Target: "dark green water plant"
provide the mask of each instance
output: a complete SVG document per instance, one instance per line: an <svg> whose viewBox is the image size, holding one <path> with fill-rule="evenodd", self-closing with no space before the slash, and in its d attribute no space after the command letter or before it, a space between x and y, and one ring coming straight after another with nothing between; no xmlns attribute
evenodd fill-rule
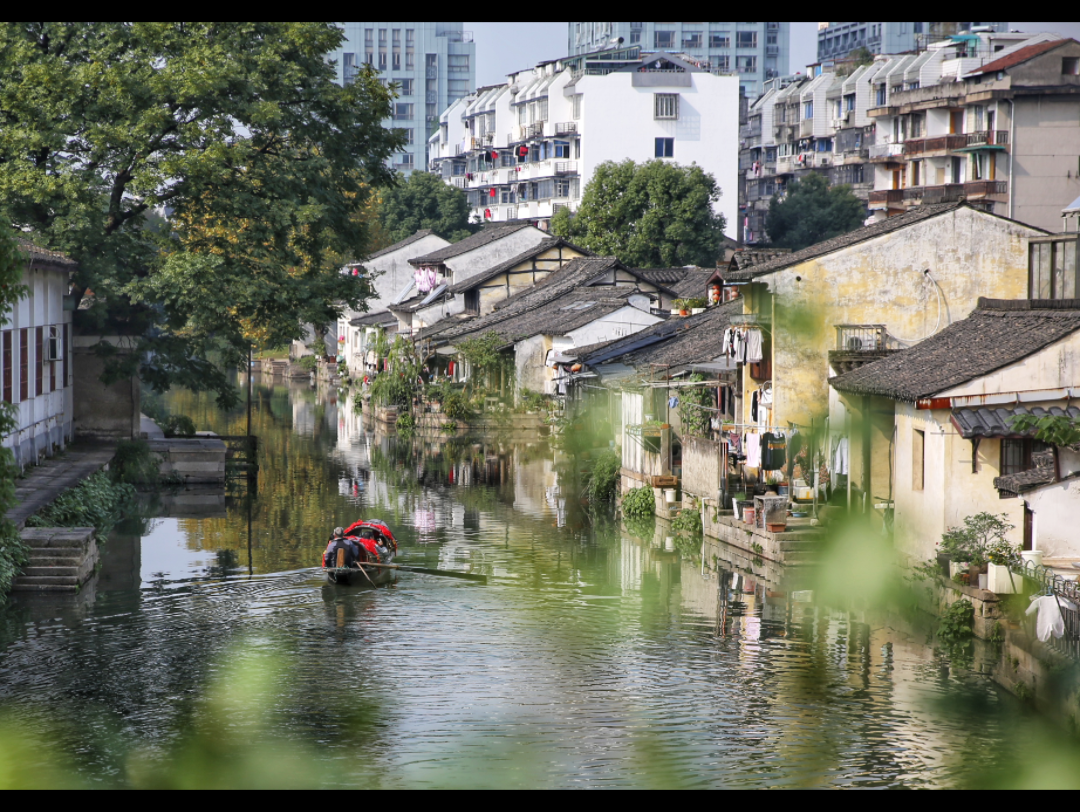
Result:
<svg viewBox="0 0 1080 812"><path fill-rule="evenodd" d="M621 466L621 457L617 451L610 449L600 453L593 461L589 471L585 486L585 495L594 507L610 501L614 496Z"/></svg>
<svg viewBox="0 0 1080 812"><path fill-rule="evenodd" d="M655 501L652 488L647 485L628 491L622 502L622 511L624 516L631 518L638 519L655 516Z"/></svg>
<svg viewBox="0 0 1080 812"><path fill-rule="evenodd" d="M95 527L103 537L117 522L136 509L137 492L134 486L126 482L114 481L106 472L98 472L85 479L78 485L61 493L54 501L27 520L27 527Z"/></svg>

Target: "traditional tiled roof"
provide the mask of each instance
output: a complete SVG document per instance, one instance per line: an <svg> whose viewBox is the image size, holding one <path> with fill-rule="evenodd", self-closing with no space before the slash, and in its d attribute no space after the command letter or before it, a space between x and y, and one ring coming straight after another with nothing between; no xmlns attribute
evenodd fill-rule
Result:
<svg viewBox="0 0 1080 812"><path fill-rule="evenodd" d="M947 327L913 347L831 379L830 384L837 390L854 394L875 395L911 402L931 396L993 372L1020 360L1080 330L1080 300L996 300L980 298L977 309L966 318Z"/></svg>
<svg viewBox="0 0 1080 812"><path fill-rule="evenodd" d="M695 267L688 269L686 275L679 282L669 286L677 298L696 298L705 296L709 278L715 273L713 269Z"/></svg>
<svg viewBox="0 0 1080 812"><path fill-rule="evenodd" d="M1066 409L1055 407L1047 409L1039 407L1030 408L1024 407L991 407L955 409L952 414L952 421L963 438L970 439L977 437L1014 437L1019 435L1034 436L1035 429L1019 432L1011 426L1011 419L1025 414L1039 418L1047 416L1067 417L1073 420L1080 418L1080 409L1072 405Z"/></svg>
<svg viewBox="0 0 1080 812"><path fill-rule="evenodd" d="M777 248L766 248L762 249L744 249L736 251L730 262L730 269L737 271L747 270L752 267L787 256L793 252L789 249Z"/></svg>
<svg viewBox="0 0 1080 812"><path fill-rule="evenodd" d="M994 478L994 487L1000 490L1017 495L1045 484L1051 483L1055 480L1054 459L1053 449L1041 452L1033 453L1032 458L1033 467L1026 471Z"/></svg>
<svg viewBox="0 0 1080 812"><path fill-rule="evenodd" d="M897 216L888 218L805 248L753 266L745 271L721 271L720 275L726 282L748 282L759 277L779 271L834 252L902 229L907 227L962 208L971 208L965 201L951 203L922 205ZM1029 227L1037 231L1042 230Z"/></svg>
<svg viewBox="0 0 1080 812"><path fill-rule="evenodd" d="M460 241L423 256L408 260L414 266L443 264L446 260L459 256L513 234L525 228L534 227L529 223L517 223L506 225L493 225L484 227L478 232Z"/></svg>
<svg viewBox="0 0 1080 812"><path fill-rule="evenodd" d="M651 363L670 365L672 371L677 371L690 365L709 362L723 353L723 334L732 317L742 312L743 304L740 299L710 308L704 313L683 318L672 318L625 337L612 341L566 351L591 367L599 369L606 363L620 363L647 372Z"/></svg>
<svg viewBox="0 0 1080 812"><path fill-rule="evenodd" d="M397 317L392 313L386 310L382 310L362 314L353 318L349 322L351 326L370 326L392 324L397 324Z"/></svg>
<svg viewBox="0 0 1080 812"><path fill-rule="evenodd" d="M410 245L419 241L425 237L432 235L434 232L428 229L424 229L416 232L409 237L399 242L368 255L367 260L371 260L397 251L407 247Z"/></svg>
<svg viewBox="0 0 1080 812"><path fill-rule="evenodd" d="M41 262L64 267L74 271L77 267L77 263L66 255L60 252L42 248L22 238L16 238L18 250L29 258L31 262Z"/></svg>
<svg viewBox="0 0 1080 812"><path fill-rule="evenodd" d="M497 333L510 343L537 335L563 335L628 305L628 298L637 291L629 287L595 286L577 288L566 292L542 305L518 314L513 318L503 320L495 324L480 326L475 321L466 325L467 334L455 336L456 341L482 336L490 332Z"/></svg>
<svg viewBox="0 0 1080 812"><path fill-rule="evenodd" d="M668 285L673 285L683 280L689 271L689 267L676 267L672 268L653 268L634 269L645 278L657 284Z"/></svg>
<svg viewBox="0 0 1080 812"><path fill-rule="evenodd" d="M595 256L592 252L574 245L558 237L551 237L544 240L520 254L493 267L488 270L453 285L448 289L453 293L460 293L485 283L491 279L553 248L563 246L571 249L585 256Z"/></svg>
<svg viewBox="0 0 1080 812"><path fill-rule="evenodd" d="M993 73L1006 70L1027 61L1073 40L1067 39L1060 39L1041 42L1020 48L1006 56L990 62L972 71L968 75L972 76Z"/></svg>
<svg viewBox="0 0 1080 812"><path fill-rule="evenodd" d="M418 340L433 339L441 337L444 334L455 328L460 327L467 322L473 321L478 318L476 315L468 313L459 313L444 318L433 324L420 329L414 333L414 338Z"/></svg>

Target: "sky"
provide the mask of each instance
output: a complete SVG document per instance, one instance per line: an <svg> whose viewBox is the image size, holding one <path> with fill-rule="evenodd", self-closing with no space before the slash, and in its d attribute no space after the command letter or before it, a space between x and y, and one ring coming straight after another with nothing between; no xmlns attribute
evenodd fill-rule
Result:
<svg viewBox="0 0 1080 812"><path fill-rule="evenodd" d="M508 73L528 68L542 61L567 55L568 23L474 22L464 24L465 29L473 31L476 44L476 78L478 87L503 82ZM789 72L801 72L816 59L817 22L792 22L791 27L791 64ZM1080 22L1032 22L1028 23L1010 23L1010 28L1026 32L1051 31L1080 39Z"/></svg>

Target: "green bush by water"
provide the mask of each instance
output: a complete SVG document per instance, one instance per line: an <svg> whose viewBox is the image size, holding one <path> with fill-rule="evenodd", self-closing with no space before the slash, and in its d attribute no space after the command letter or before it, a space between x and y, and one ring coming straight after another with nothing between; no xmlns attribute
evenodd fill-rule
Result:
<svg viewBox="0 0 1080 812"><path fill-rule="evenodd" d="M607 450L598 455L592 464L585 487L585 495L593 506L610 501L615 493L622 459L616 450Z"/></svg>
<svg viewBox="0 0 1080 812"><path fill-rule="evenodd" d="M166 437L193 437L196 433L196 429L194 423L191 418L185 415L168 415L160 425Z"/></svg>
<svg viewBox="0 0 1080 812"><path fill-rule="evenodd" d="M61 493L52 503L28 519L27 527L95 527L101 535L105 534L127 513L134 509L137 492L134 486L126 482L114 481L106 472L98 472L89 477L77 486Z"/></svg>
<svg viewBox="0 0 1080 812"><path fill-rule="evenodd" d="M655 501L652 487L643 486L629 491L623 499L622 508L624 516L637 519L655 516Z"/></svg>
<svg viewBox="0 0 1080 812"><path fill-rule="evenodd" d="M149 444L143 440L133 440L131 441L121 441L110 464L110 477L114 482L132 485L157 485L160 474L160 459L150 451Z"/></svg>

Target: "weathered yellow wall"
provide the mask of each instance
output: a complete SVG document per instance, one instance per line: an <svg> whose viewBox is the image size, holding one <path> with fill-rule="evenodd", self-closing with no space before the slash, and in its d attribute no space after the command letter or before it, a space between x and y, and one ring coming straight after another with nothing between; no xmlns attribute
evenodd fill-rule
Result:
<svg viewBox="0 0 1080 812"><path fill-rule="evenodd" d="M802 424L825 413L828 401L828 351L835 349L835 324L884 324L893 337L919 341L973 311L979 296L1010 299L1027 297L1027 237L1042 233L1017 223L962 207L954 211L770 275L751 287L767 286L773 293L773 340L774 424L784 425L787 420ZM927 279L923 270L929 269L940 290Z"/></svg>

